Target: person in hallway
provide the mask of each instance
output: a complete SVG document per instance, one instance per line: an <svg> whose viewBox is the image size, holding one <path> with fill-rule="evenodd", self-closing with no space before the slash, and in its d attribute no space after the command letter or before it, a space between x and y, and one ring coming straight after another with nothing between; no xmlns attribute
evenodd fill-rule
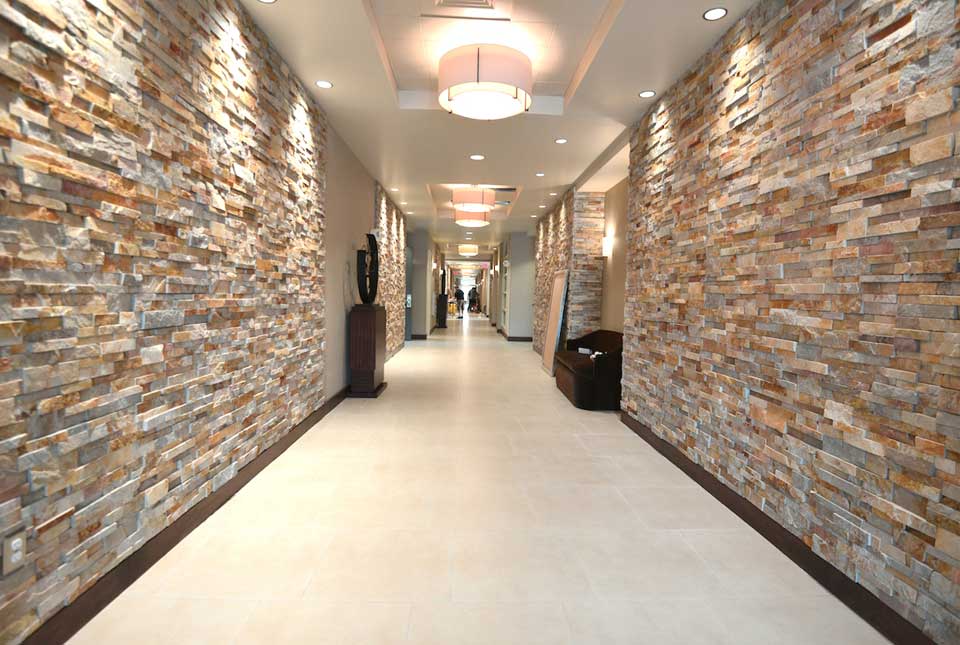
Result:
<svg viewBox="0 0 960 645"><path fill-rule="evenodd" d="M469 299L469 311L475 313L479 312L479 295L477 291L476 287L472 287L468 293Z"/></svg>
<svg viewBox="0 0 960 645"><path fill-rule="evenodd" d="M458 287L456 290L455 295L457 307L458 318L463 318L464 303L464 292Z"/></svg>

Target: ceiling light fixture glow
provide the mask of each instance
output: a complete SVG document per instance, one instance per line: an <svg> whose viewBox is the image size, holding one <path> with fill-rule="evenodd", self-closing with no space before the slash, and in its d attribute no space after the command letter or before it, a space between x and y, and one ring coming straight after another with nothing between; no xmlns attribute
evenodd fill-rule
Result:
<svg viewBox="0 0 960 645"><path fill-rule="evenodd" d="M440 59L438 77L439 104L448 112L468 118L480 120L496 120L510 117L529 110L532 103L533 72L530 58L518 50L501 45L480 44L459 47L448 52Z"/></svg>
<svg viewBox="0 0 960 645"><path fill-rule="evenodd" d="M639 92L638 96L645 99L648 98L652 98L656 96L656 92L652 90L647 90Z"/></svg>
<svg viewBox="0 0 960 645"><path fill-rule="evenodd" d="M477 212L488 212L494 208L495 204L495 191L492 189L475 186L474 187L458 188L453 190L453 205L456 210L476 213Z"/></svg>
<svg viewBox="0 0 960 645"><path fill-rule="evenodd" d="M474 161L481 161L485 159L485 156L481 154L471 154L469 158Z"/></svg>
<svg viewBox="0 0 960 645"><path fill-rule="evenodd" d="M454 218L457 225L467 228L480 228L490 225L488 212L473 212L457 210Z"/></svg>
<svg viewBox="0 0 960 645"><path fill-rule="evenodd" d="M565 144L569 141L565 138L560 137L562 138L557 138L555 141L556 144L561 144L559 145Z"/></svg>
<svg viewBox="0 0 960 645"><path fill-rule="evenodd" d="M479 251L478 245L472 244L458 244L458 254L465 257L472 257L478 255Z"/></svg>
<svg viewBox="0 0 960 645"><path fill-rule="evenodd" d="M331 89L333 86L332 82L325 80L317 80L315 83L316 86L321 89Z"/></svg>
<svg viewBox="0 0 960 645"><path fill-rule="evenodd" d="M549 195L552 196L556 196L559 194L556 192L550 192Z"/></svg>
<svg viewBox="0 0 960 645"><path fill-rule="evenodd" d="M545 175L545 173L541 172L537 172L536 175L538 177L544 177Z"/></svg>
<svg viewBox="0 0 960 645"><path fill-rule="evenodd" d="M727 9L720 7L716 7L708 10L703 14L703 18L708 21L715 21L719 20L723 18L727 15Z"/></svg>

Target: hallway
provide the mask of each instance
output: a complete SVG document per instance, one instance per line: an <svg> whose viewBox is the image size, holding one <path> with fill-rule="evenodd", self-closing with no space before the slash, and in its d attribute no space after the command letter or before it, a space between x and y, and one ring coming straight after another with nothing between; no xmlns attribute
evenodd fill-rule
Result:
<svg viewBox="0 0 960 645"><path fill-rule="evenodd" d="M69 641L74 645L189 643L269 643L553 645L840 643L852 645L886 641L743 523L622 425L615 414L578 411L567 404L526 343L507 343L482 317L472 316L407 347L386 365L389 386L381 399L347 399Z"/></svg>

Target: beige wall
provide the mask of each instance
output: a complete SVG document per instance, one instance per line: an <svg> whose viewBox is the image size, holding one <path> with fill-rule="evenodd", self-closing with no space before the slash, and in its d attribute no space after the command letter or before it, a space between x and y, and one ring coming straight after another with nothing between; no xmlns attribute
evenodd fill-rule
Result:
<svg viewBox="0 0 960 645"><path fill-rule="evenodd" d="M366 246L365 234L374 227L375 182L344 142L334 131L328 129L327 193L325 243L326 247L326 283L327 335L325 349L325 391L327 399L343 389L348 384L347 347L347 322L350 308L359 301L356 284L356 250Z"/></svg>
<svg viewBox="0 0 960 645"><path fill-rule="evenodd" d="M626 273L625 269L627 194L628 183L627 178L609 190L605 195L604 207L605 227L604 236L614 238L612 253L605 261L602 282L601 328L623 332L625 283Z"/></svg>

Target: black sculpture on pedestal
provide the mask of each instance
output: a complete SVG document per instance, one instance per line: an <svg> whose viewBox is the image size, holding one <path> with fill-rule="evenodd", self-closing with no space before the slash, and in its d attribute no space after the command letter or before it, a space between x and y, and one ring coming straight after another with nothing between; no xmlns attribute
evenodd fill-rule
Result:
<svg viewBox="0 0 960 645"><path fill-rule="evenodd" d="M447 328L447 306L448 296L446 288L446 269L444 268L441 273L441 278L440 293L437 294L436 312L437 328Z"/></svg>
<svg viewBox="0 0 960 645"><path fill-rule="evenodd" d="M349 329L349 349L350 385L348 395L355 397L377 397L387 385L383 380L386 345L386 314L384 306L374 304L378 292L379 272L379 255L376 237L368 233L367 238L368 250L357 250L357 285L362 304L354 305L351 311Z"/></svg>
<svg viewBox="0 0 960 645"><path fill-rule="evenodd" d="M357 252L357 277L359 294L362 302L368 305L373 304L377 296L379 276L379 258L378 245L375 235L367 234L368 251L360 248ZM367 260L369 252L369 264Z"/></svg>

